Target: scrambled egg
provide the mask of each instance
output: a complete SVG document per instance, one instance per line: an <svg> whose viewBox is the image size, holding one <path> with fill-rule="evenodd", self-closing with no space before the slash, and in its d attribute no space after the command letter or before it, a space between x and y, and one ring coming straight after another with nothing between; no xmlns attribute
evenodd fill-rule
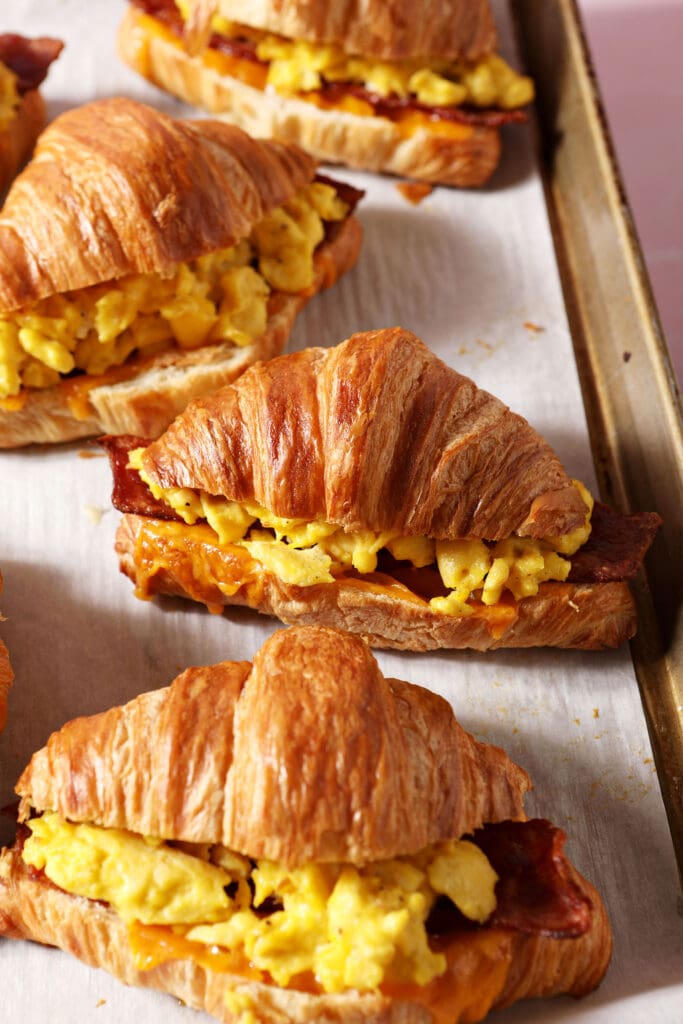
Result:
<svg viewBox="0 0 683 1024"><path fill-rule="evenodd" d="M66 822L53 812L27 822L32 834L24 846L22 858L67 892L109 903L129 926L136 922L171 926L189 941L241 954L251 966L270 975L278 985L287 986L301 974L312 972L326 993L350 989L373 990L386 981L426 984L446 970L445 956L430 949L425 923L438 894L446 895L472 922L484 923L496 907L495 886L498 878L481 849L465 839L436 843L415 855L357 866L343 863L309 864L291 869L270 861L254 862L221 846L170 844L120 830ZM271 913L253 911L269 904Z"/></svg>
<svg viewBox="0 0 683 1024"><path fill-rule="evenodd" d="M292 94L319 90L325 82L353 82L382 97L412 98L429 106L456 106L467 105L513 109L533 101L534 94L532 80L518 74L498 55L489 55L474 63L427 60L383 61L348 55L338 46L315 44L270 36L257 44L257 54L260 59L269 62L267 84L279 93Z"/></svg>
<svg viewBox="0 0 683 1024"><path fill-rule="evenodd" d="M324 235L323 221L342 220L348 209L331 186L316 181L303 187L290 201L266 215L253 230L251 237L234 246L178 265L173 275L165 278L157 274L140 274L49 297L31 306L0 317L0 399L18 394L22 387L48 388L76 369L95 375L121 364L134 352L151 352L175 344L185 349L229 340L238 346L247 346L266 329L268 299L271 289L295 293L313 286L313 252Z"/></svg>
<svg viewBox="0 0 683 1024"><path fill-rule="evenodd" d="M217 13L211 21L212 30L228 37L245 36L256 43L256 52L259 59L269 64L266 83L279 93L298 94L319 90L327 82L353 82L383 97L393 95L402 98L411 97L429 106L454 106L467 105L513 109L529 104L534 98L533 80L517 73L498 55L488 55L475 62L429 59L386 61L347 54L337 45L291 40L232 22ZM189 16L192 0L175 0L184 20Z"/></svg>
<svg viewBox="0 0 683 1024"><path fill-rule="evenodd" d="M286 583L297 586L309 586L331 582L346 569L353 569L362 575L377 570L378 554L385 547L396 560L409 561L416 569L435 564L444 586L449 592L446 596L431 598L430 605L435 611L458 616L473 614L472 597L476 596L486 607L498 604L505 589L517 600L537 594L542 581L565 581L572 567L568 558L586 542L591 530L592 497L580 482L574 481L586 507L585 524L566 535L538 540L512 537L492 544L478 539L435 540L422 536L404 536L391 532L376 533L369 530L353 532L323 521L310 522L279 517L253 502L238 503L190 489L161 489L151 481L142 467L143 447L129 452L129 467L137 471L154 496L172 507L188 526L204 519L217 535L219 545L236 544L245 548L255 560Z"/></svg>
<svg viewBox="0 0 683 1024"><path fill-rule="evenodd" d="M20 103L20 97L17 85L17 76L4 63L0 62L0 132L4 132L8 127L15 115Z"/></svg>

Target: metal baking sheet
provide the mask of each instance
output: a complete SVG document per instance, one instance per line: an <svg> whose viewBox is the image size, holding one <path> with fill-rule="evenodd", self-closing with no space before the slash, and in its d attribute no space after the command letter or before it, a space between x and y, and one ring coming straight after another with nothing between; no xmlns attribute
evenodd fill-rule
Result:
<svg viewBox="0 0 683 1024"><path fill-rule="evenodd" d="M665 521L646 563L647 585L643 579L636 589L641 627L631 647L679 868L683 880L683 576L683 428L679 393L619 170L575 0L520 0L514 7L524 55L539 87L540 156L558 262L584 398L596 470L603 499L624 510L654 507Z"/></svg>
<svg viewBox="0 0 683 1024"><path fill-rule="evenodd" d="M550 817L567 831L570 857L604 894L615 934L614 961L601 988L589 998L524 1004L494 1016L497 1021L667 1022L683 1019L683 924L677 907L678 875L660 783L675 824L675 765L661 736L676 734L675 672L680 640L667 600L677 609L676 524L680 512L680 425L657 322L611 158L574 6L560 0L520 0L512 6L495 2L504 52L514 55L517 33L538 79L540 123L505 130L503 163L489 187L473 193L438 188L416 208L397 193L395 180L337 170L336 174L367 190L360 214L367 238L357 268L308 307L296 326L290 348L334 344L358 329L400 324L418 333L437 354L528 417L556 448L570 472L622 507L657 509L667 522L647 570L652 592L640 585L641 631L632 653L532 651L411 655L381 651L377 657L385 673L427 685L449 698L463 724L482 738L501 745L530 772L535 784L527 811ZM8 620L1 625L16 671L6 730L0 737L0 803L10 801L14 781L34 751L68 718L101 710L166 683L186 665L249 657L280 624L239 610L217 618L183 601L137 602L128 581L119 575L111 546L118 516L109 508L109 474L104 460L78 444L0 454L2 609ZM43 1024L207 1021L162 995L129 988L57 951L0 939L2 1017ZM114 0L4 0L1 29L62 36L68 45L45 85L50 116L100 95L125 94L184 117L194 113L143 82L116 60L113 37L124 5ZM639 695L638 677L653 721L651 745ZM11 839L11 826L0 824L0 842Z"/></svg>

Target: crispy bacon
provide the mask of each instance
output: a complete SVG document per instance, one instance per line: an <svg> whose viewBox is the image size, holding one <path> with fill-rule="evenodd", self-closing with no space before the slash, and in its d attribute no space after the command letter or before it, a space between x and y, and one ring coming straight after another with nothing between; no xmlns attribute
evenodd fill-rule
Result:
<svg viewBox="0 0 683 1024"><path fill-rule="evenodd" d="M493 108L481 109L472 107L436 106L424 104L413 98L393 96L383 97L354 82L324 83L322 89L310 91L310 95L317 95L332 103L337 103L346 96L352 95L370 105L376 115L392 120L410 111L425 113L435 121L447 121L477 126L496 128L511 122L525 122L528 118L524 111ZM228 37L214 32L209 39L209 47L230 56L249 61L267 67L268 62L260 60L256 51L256 43L247 36ZM134 6L163 23L179 37L183 37L183 20L173 0L131 0Z"/></svg>
<svg viewBox="0 0 683 1024"><path fill-rule="evenodd" d="M497 907L487 924L530 933L561 937L578 937L590 928L592 907L590 900L573 879L573 870L564 856L565 832L543 819L533 819L525 822L508 821L487 825L474 833L474 842L486 855L499 877L496 887Z"/></svg>
<svg viewBox="0 0 683 1024"><path fill-rule="evenodd" d="M49 66L59 55L64 45L60 40L48 37L30 38L15 34L0 34L0 61L18 77L18 90L21 95L39 86L46 77Z"/></svg>
<svg viewBox="0 0 683 1024"><path fill-rule="evenodd" d="M615 511L605 504L597 502L591 518L592 530L589 539L571 559L572 568L568 580L575 583L598 583L630 579L635 575L662 522L661 517L656 513L642 513L626 516Z"/></svg>
<svg viewBox="0 0 683 1024"><path fill-rule="evenodd" d="M584 934L591 927L592 905L588 897L573 880L571 867L563 854L565 834L543 818L523 822L506 821L487 825L475 832L472 840L485 854L499 877L496 887L497 908L482 927L505 928L517 932L561 938L574 938ZM441 896L435 903L427 920L427 932L436 940L456 932L479 927L463 915L448 898Z"/></svg>
<svg viewBox="0 0 683 1024"><path fill-rule="evenodd" d="M352 95L370 105L376 115L393 120L408 112L418 112L426 114L433 120L496 128L510 122L526 122L527 114L521 110L503 110L496 108L481 109L468 106L439 106L429 105L410 97L403 98L393 95L381 96L356 83L348 82L325 83L322 89L316 91L323 99L333 103L339 102L345 95Z"/></svg>
<svg viewBox="0 0 683 1024"><path fill-rule="evenodd" d="M150 440L131 435L107 436L100 437L96 443L105 448L109 456L113 477L112 503L120 512L152 516L156 518L175 520L180 521L180 517L165 503L154 498L151 492L135 470L127 468L129 451L139 447L148 447Z"/></svg>

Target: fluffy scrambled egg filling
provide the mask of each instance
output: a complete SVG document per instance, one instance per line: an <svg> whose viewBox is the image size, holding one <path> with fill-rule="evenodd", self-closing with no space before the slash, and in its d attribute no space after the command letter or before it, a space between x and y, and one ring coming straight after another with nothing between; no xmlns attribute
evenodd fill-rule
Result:
<svg viewBox="0 0 683 1024"><path fill-rule="evenodd" d="M317 181L304 186L291 200L267 214L254 228L250 237L234 246L179 265L169 278L154 274L139 274L53 296L0 318L0 399L15 395L23 388L47 388L57 383L63 375L79 370L95 376L123 363L134 352L151 353L174 344L185 350L226 341L245 347L265 331L267 324L267 304L271 289L292 293L302 292L314 285L313 253L324 236L324 221L342 221L348 208L331 186Z"/></svg>
<svg viewBox="0 0 683 1024"><path fill-rule="evenodd" d="M446 957L431 950L425 924L437 897L446 895L468 919L483 924L495 909L496 874L481 850L468 840L450 840L432 845L414 855L358 866L344 863L308 864L293 869L270 861L252 861L219 845L175 843L149 839L127 831L65 821L53 812L27 822L32 834L24 844L22 859L67 892L109 903L126 923L169 925L191 942L239 953L252 968L268 973L279 986L287 986L300 975L312 973L325 992L377 989L384 981L426 984L446 970Z"/></svg>
<svg viewBox="0 0 683 1024"><path fill-rule="evenodd" d="M292 40L238 24L216 14L211 23L212 30L227 37L246 37L255 42L257 58L268 64L266 84L277 92L290 95L314 92L321 89L325 83L346 82L357 84L382 97L395 96L402 99L411 98L429 106L454 106L469 105L482 108L516 109L530 103L534 97L534 87L531 79L516 72L497 54L488 55L475 62L423 59L388 61L347 54L337 45ZM187 20L192 0L175 0L183 16Z"/></svg>
<svg viewBox="0 0 683 1024"><path fill-rule="evenodd" d="M338 46L287 40L269 35L256 46L259 59L269 62L267 84L279 93L292 94L311 92L321 89L325 83L346 82L357 84L381 97L395 96L401 99L412 99L429 106L445 107L469 105L484 108L516 109L533 101L534 92L532 80L515 72L499 55L491 54L474 63L427 59L396 61L373 60L347 54Z"/></svg>
<svg viewBox="0 0 683 1024"><path fill-rule="evenodd" d="M5 131L14 117L20 104L21 100L18 89L18 80L16 74L2 62L0 62L0 132Z"/></svg>
<svg viewBox="0 0 683 1024"><path fill-rule="evenodd" d="M448 595L432 598L429 605L437 612L460 616L474 613L473 599L489 607L498 603L506 590L517 600L536 595L542 581L565 581L571 569L570 557L587 541L591 530L592 496L580 482L574 481L586 506L585 524L564 536L535 539L511 537L494 543L478 539L435 540L424 536L403 536L394 532L377 533L369 530L353 532L323 521L308 521L278 517L254 502L239 503L191 489L162 489L153 483L142 467L143 447L130 451L128 467L136 470L156 498L168 504L188 525L204 520L216 532L219 545L236 544L245 548L254 559L285 582L300 587L332 582L350 568L361 574L376 572L379 552L385 548L397 561L408 561L415 569L435 565Z"/></svg>

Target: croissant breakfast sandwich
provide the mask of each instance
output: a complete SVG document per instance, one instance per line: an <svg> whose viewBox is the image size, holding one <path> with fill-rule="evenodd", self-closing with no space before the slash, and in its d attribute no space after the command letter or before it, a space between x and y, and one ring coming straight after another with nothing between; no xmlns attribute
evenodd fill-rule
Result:
<svg viewBox="0 0 683 1024"><path fill-rule="evenodd" d="M2 639L0 639L0 732L4 727L6 722L7 710L7 698L9 689L13 681L14 676L10 662L8 651ZM2 576L0 573L0 593L2 590ZM0 622L4 618L0 613Z"/></svg>
<svg viewBox="0 0 683 1024"><path fill-rule="evenodd" d="M599 983L610 961L611 933L601 898L563 855L564 833L543 819L526 820L522 804L530 779L500 748L477 741L460 726L446 700L418 686L384 677L363 640L335 630L310 625L275 633L250 662L229 662L187 670L166 689L144 694L122 707L68 723L35 755L18 782L21 823L14 846L0 856L0 934L56 945L132 984L161 989L223 1021L264 1022L331 1020L450 1024L481 1020L490 1009L527 997L587 993Z"/></svg>
<svg viewBox="0 0 683 1024"><path fill-rule="evenodd" d="M314 160L295 146L251 139L236 127L212 121L181 121L124 98L97 101L62 115L41 135L34 159L13 184L0 217L0 447L67 440L103 432L136 432L152 437L159 435L193 395L203 394L235 378L249 363L281 352L298 312L317 291L333 283L357 258L362 230L351 212L361 192L317 177Z"/></svg>
<svg viewBox="0 0 683 1024"><path fill-rule="evenodd" d="M297 142L319 159L451 185L476 187L490 178L500 158L500 125L527 119L522 108L534 98L532 81L514 71L496 52L497 32L487 0L432 0L427 5L407 0L362 0L268 0L247 4L234 0L132 0L119 31L119 52L125 61L149 80L187 101L230 120L254 134Z"/></svg>
<svg viewBox="0 0 683 1024"><path fill-rule="evenodd" d="M64 44L59 40L46 37L30 38L10 33L0 34L0 198L18 170L30 154L36 139L45 124L46 114L45 104L38 88L45 78L51 63L57 58Z"/></svg>
<svg viewBox="0 0 683 1024"><path fill-rule="evenodd" d="M246 605L290 623L318 623L358 632L376 646L410 649L552 646L594 648L618 645L635 631L634 603L626 580L635 573L660 521L656 513L624 517L593 501L585 487L569 478L552 449L522 418L442 362L408 331L396 328L357 334L334 349L314 348L254 366L234 384L192 404L155 443L132 437L105 438L115 472L114 505L125 513L115 540L122 570L134 581L137 596L180 595L205 603L212 611L231 604Z"/></svg>

